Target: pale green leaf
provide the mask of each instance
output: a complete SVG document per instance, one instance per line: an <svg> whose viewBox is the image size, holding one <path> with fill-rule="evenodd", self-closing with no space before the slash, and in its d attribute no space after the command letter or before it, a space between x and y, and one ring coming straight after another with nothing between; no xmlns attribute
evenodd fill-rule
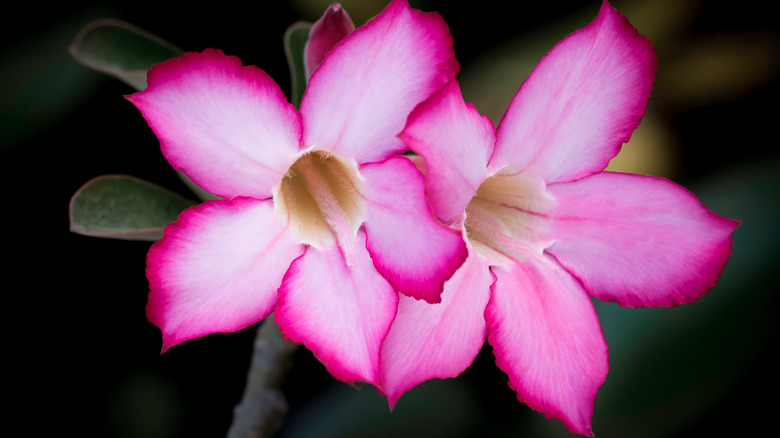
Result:
<svg viewBox="0 0 780 438"><path fill-rule="evenodd" d="M109 19L93 21L81 30L69 48L70 52L78 61L91 68L115 77L121 80L140 91L146 88L146 72L154 64L183 54L182 50L155 35L122 21Z"/></svg>
<svg viewBox="0 0 780 438"><path fill-rule="evenodd" d="M169 190L138 178L122 175L106 175L92 179L82 186L72 197L70 205L70 223L71 231L83 235L131 240L143 240L154 241L162 237L163 229L167 224L176 220L179 213L196 203Z"/></svg>

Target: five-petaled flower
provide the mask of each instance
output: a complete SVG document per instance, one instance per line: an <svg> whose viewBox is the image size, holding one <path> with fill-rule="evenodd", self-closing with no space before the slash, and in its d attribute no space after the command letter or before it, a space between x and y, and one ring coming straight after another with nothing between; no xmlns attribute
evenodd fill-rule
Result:
<svg viewBox="0 0 780 438"><path fill-rule="evenodd" d="M150 287L147 316L163 332L163 349L206 334L241 330L272 313L285 336L311 349L334 376L345 381L364 381L380 386L379 357L381 345L396 314L399 292L418 299L438 303L443 285L464 261L468 251L459 233L438 223L429 212L424 193L424 177L410 160L398 154L409 148L397 137L413 108L452 80L458 69L449 32L440 15L412 10L405 1L395 0L375 19L351 33L327 54L311 77L299 113L285 99L276 83L263 71L215 50L188 54L154 66L148 73L148 89L129 97L154 131L169 162L206 190L222 198L185 210L148 252L147 271Z"/></svg>
<svg viewBox="0 0 780 438"><path fill-rule="evenodd" d="M398 315L382 349L382 387L392 406L404 391L426 379L456 376L472 362L487 336L499 367L509 375L509 385L527 405L561 421L572 432L589 435L595 394L608 373L607 347L590 296L628 306L671 306L694 301L713 287L731 252L731 233L739 223L711 213L686 189L659 177L607 172L603 170L640 122L653 84L656 60L651 44L605 1L595 21L564 39L544 57L518 91L497 129L462 98L458 83L453 81L413 111L401 136L425 161L427 198L436 217L462 232L469 244L469 258L445 286L441 304L430 305L401 296Z"/></svg>

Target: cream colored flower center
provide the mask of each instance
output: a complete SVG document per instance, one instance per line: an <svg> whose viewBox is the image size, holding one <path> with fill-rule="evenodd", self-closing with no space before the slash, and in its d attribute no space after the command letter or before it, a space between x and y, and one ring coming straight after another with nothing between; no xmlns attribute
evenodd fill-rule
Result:
<svg viewBox="0 0 780 438"><path fill-rule="evenodd" d="M467 206L465 225L470 241L477 252L492 260L499 260L508 257L518 260L523 259L528 252L541 253L549 244L546 239L549 224L546 215L555 200L548 194L542 181L525 177L522 174L500 173L485 180Z"/></svg>
<svg viewBox="0 0 780 438"><path fill-rule="evenodd" d="M305 152L291 165L286 174L274 189L274 202L277 213L287 217L292 230L299 238L301 242L321 249L336 244L341 248L348 265L353 266L352 247L358 230L365 218L365 202L360 194L363 187L364 181L354 160L346 160L321 150L311 150Z"/></svg>

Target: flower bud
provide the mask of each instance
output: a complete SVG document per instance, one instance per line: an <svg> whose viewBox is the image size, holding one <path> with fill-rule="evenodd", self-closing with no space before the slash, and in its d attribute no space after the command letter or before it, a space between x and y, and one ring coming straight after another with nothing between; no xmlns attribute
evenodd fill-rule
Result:
<svg viewBox="0 0 780 438"><path fill-rule="evenodd" d="M314 71L322 61L327 53L340 41L355 29L354 24L348 14L338 3L334 3L328 8L320 19L315 22L310 31L309 37L304 50L304 65L306 72L307 78L311 77Z"/></svg>

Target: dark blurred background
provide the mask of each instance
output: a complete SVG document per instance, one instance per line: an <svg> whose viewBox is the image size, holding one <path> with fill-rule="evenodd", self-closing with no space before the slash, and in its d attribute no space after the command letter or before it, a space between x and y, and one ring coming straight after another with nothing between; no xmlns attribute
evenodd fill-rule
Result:
<svg viewBox="0 0 780 438"><path fill-rule="evenodd" d="M41 8L36 2L18 3L19 12L4 11L0 55L0 176L9 196L2 207L3 227L10 237L9 256L3 264L6 318L5 363L9 363L7 427L27 436L74 434L87 437L223 437L243 390L255 329L193 340L160 355L160 332L144 318L147 284L144 272L147 243L86 237L68 233L68 203L72 194L90 178L105 174L131 174L191 196L160 154L158 143L137 110L121 96L134 92L128 85L79 65L66 51L79 29L95 18L120 18L193 52L214 46L266 70L288 94L290 82L282 45L283 31L296 20L315 21L329 3L324 1L234 2L181 6L143 0L131 2L61 2ZM610 167L615 170L662 175L686 186L715 212L744 222L734 234L734 252L718 285L697 303L670 309L624 309L612 304L596 303L610 350L610 373L597 398L592 427L599 437L751 436L760 433L778 409L776 362L769 357L777 347L778 227L780 223L780 163L776 135L780 46L777 18L766 1L740 5L723 1L670 0L615 0L613 4L653 41L659 58L657 80L644 122ZM307 350L299 349L285 385L291 408L278 437L469 437L570 436L559 421L547 419L518 402L486 346L470 369L457 379L427 382L404 394L391 414L384 399L368 386L358 390L334 380ZM595 18L600 1L519 2L411 0L415 8L438 11L449 24L462 70L460 77L466 99L497 122L524 77L554 43ZM382 10L385 1L344 1L344 6L358 25Z"/></svg>

